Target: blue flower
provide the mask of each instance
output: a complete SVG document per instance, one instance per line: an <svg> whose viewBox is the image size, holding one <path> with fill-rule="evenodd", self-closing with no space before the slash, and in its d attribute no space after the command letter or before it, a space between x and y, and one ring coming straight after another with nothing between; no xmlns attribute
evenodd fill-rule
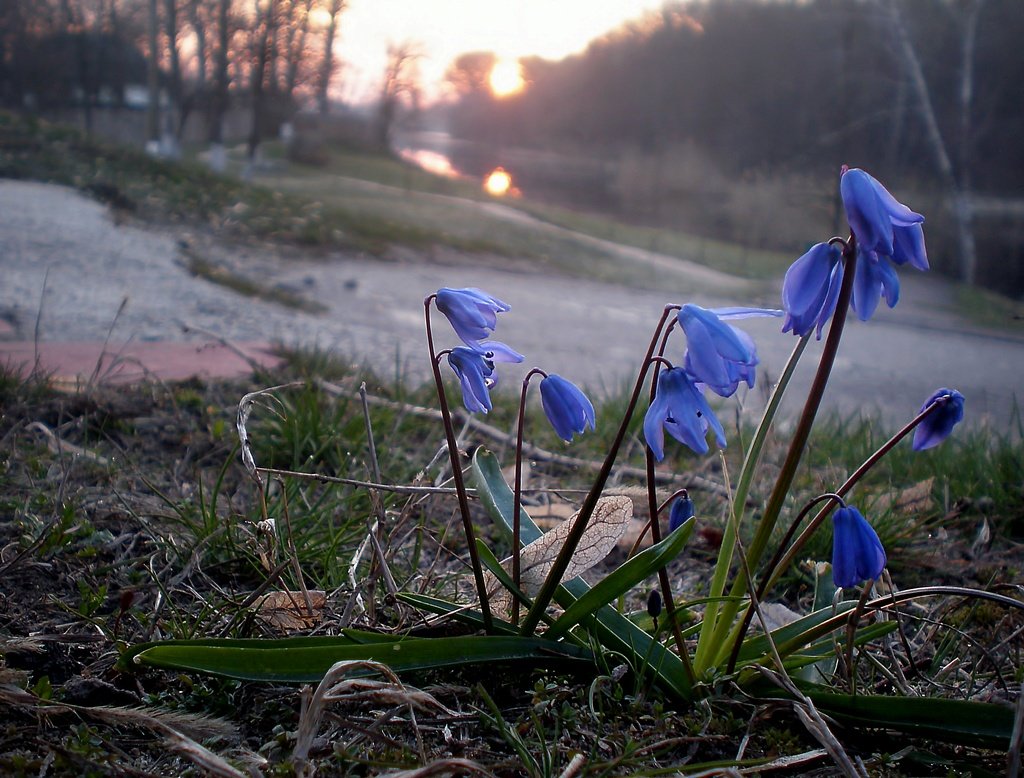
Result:
<svg viewBox="0 0 1024 778"><path fill-rule="evenodd" d="M692 304L682 305L678 315L678 320L686 335L687 341L686 367L694 379L706 385L722 397L732 396L741 381L745 381L752 387L754 383L754 368L759 363L753 341L746 333L722 321L722 316L729 318L742 318L758 315L777 315L781 312L758 309L724 309L721 313Z"/></svg>
<svg viewBox="0 0 1024 778"><path fill-rule="evenodd" d="M836 510L833 516L833 551L832 566L833 580L836 586L845 588L858 585L861 581L878 579L886 564L886 555L876 532L859 511L855 508L845 506Z"/></svg>
<svg viewBox="0 0 1024 778"><path fill-rule="evenodd" d="M589 425L591 430L595 429L595 412L591 402L582 391L573 384L560 376L552 374L547 376L540 382L540 390L544 411L557 434L567 442L571 442L574 433L582 434Z"/></svg>
<svg viewBox="0 0 1024 778"><path fill-rule="evenodd" d="M646 414L644 422L644 434L647 443L658 462L664 458L664 430L698 454L705 454L709 449L706 437L709 426L713 429L719 446L723 448L726 444L724 430L712 411L702 392L683 368L674 367L663 371L658 378L657 393Z"/></svg>
<svg viewBox="0 0 1024 778"><path fill-rule="evenodd" d="M927 259L924 255L923 233L919 229L925 218L897 201L880 182L861 169L844 169L840 183L840 191L849 223L861 249L893 258L895 252L896 230L900 230L901 260L910 262L921 269L927 269Z"/></svg>
<svg viewBox="0 0 1024 778"><path fill-rule="evenodd" d="M915 431L912 448L916 451L926 450L938 445L949 436L954 426L963 419L964 397L959 391L944 388L940 388L928 398L921 408L921 413L930 405L938 401L942 401L941 405L930 413L920 424Z"/></svg>
<svg viewBox="0 0 1024 778"><path fill-rule="evenodd" d="M786 273L783 285L782 298L786 316L782 331L802 337L817 326L817 339L821 338L822 329L834 313L843 276L843 266L839 249L826 243L818 243L792 264Z"/></svg>
<svg viewBox="0 0 1024 778"><path fill-rule="evenodd" d="M900 290L899 279L889 258L872 251L859 251L855 272L852 300L852 307L862 321L870 319L877 307L880 298L884 295L888 306L892 309L898 302Z"/></svg>
<svg viewBox="0 0 1024 778"><path fill-rule="evenodd" d="M674 500L670 508L669 519L669 531L673 532L681 526L695 515L695 507L693 502L688 495L681 495Z"/></svg>
<svg viewBox="0 0 1024 778"><path fill-rule="evenodd" d="M448 362L460 380L463 402L468 411L487 413L492 407L489 391L497 382L493 376L494 368L493 362L477 351L464 347L455 347L448 355Z"/></svg>
<svg viewBox="0 0 1024 778"><path fill-rule="evenodd" d="M448 319L458 336L469 346L475 348L493 332L497 323L496 314L510 310L509 305L476 288L464 288L460 289L442 288L436 294L437 309Z"/></svg>

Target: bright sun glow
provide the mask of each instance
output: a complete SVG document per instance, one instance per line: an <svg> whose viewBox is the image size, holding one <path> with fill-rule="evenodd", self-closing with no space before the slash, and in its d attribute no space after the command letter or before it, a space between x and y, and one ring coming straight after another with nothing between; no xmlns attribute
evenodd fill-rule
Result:
<svg viewBox="0 0 1024 778"><path fill-rule="evenodd" d="M484 189L490 194L494 196L503 196L508 193L511 188L512 182L511 176L503 168L498 167L489 174L484 182Z"/></svg>
<svg viewBox="0 0 1024 778"><path fill-rule="evenodd" d="M309 13L309 22L314 29L326 29L330 22L330 14L326 9L320 8L314 8Z"/></svg>
<svg viewBox="0 0 1024 778"><path fill-rule="evenodd" d="M521 67L518 61L514 60L498 59L489 73L489 86L496 97L503 97L514 94L522 90L525 85Z"/></svg>

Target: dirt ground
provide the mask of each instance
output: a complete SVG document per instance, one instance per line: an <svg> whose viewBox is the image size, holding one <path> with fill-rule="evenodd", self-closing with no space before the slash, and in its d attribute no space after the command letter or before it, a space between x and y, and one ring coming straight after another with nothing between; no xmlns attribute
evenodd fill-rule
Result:
<svg viewBox="0 0 1024 778"><path fill-rule="evenodd" d="M414 381L426 378L422 329L422 297L442 286L480 286L510 303L513 311L502 316L499 337L527 355L525 366L502 371L509 386L531 365L553 369L593 390L616 389L632 375L664 303L689 301L708 306L745 304L778 305L777 290L768 289L750 300L750 282L736 282L745 299L728 299L705 268L692 270L693 291L685 300L656 289L639 289L563 276L536 276L525 261L470 257L434 249L428 258L404 250L392 262L359 255L305 256L302 251L225 243L200 228L144 227L70 189L51 185L0 180L0 314L9 341L66 341L127 342L210 340L210 333L236 342L261 341L326 350L372 367L384 377L398 373ZM1024 339L1009 333L979 330L952 313L952 287L943 280L909 271L902 273L903 297L895 310L881 310L870 323L850 321L825 403L844 412L877 411L893 424L907 418L936 387L957 387L967 398L967 421L990 423L1000 431L1010 422L1024 369ZM312 313L244 295L189 273L188 260L196 257L266 288L280 290L324 308L324 313ZM795 340L778 332L778 319L743 321L757 341L766 380L779 373ZM687 274L687 264L629 249L621 251L624 275L633 262L677 262L674 279ZM809 384L816 344L811 344L795 384ZM749 396L747 408L759 406L764 387Z"/></svg>

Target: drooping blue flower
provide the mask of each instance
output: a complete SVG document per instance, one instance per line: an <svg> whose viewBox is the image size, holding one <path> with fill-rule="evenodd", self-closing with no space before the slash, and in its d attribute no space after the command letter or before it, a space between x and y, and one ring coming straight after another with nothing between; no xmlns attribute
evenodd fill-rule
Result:
<svg viewBox="0 0 1024 778"><path fill-rule="evenodd" d="M673 367L665 370L659 375L656 395L646 414L644 422L644 433L647 444L658 461L664 459L664 430L698 454L705 454L709 449L706 437L709 426L713 429L719 446L723 448L726 444L724 430L712 411L702 392L684 368Z"/></svg>
<svg viewBox="0 0 1024 778"><path fill-rule="evenodd" d="M786 315L782 331L802 337L817 326L817 337L820 341L823 327L834 313L843 276L843 268L840 249L827 243L818 243L793 263L787 271L783 282L782 299Z"/></svg>
<svg viewBox="0 0 1024 778"><path fill-rule="evenodd" d="M878 536L873 528L856 508L845 506L836 510L833 515L833 547L832 568L833 580L836 586L845 588L858 585L861 581L878 579L886 564L886 555Z"/></svg>
<svg viewBox="0 0 1024 778"><path fill-rule="evenodd" d="M678 320L686 335L687 343L686 367L695 380L706 385L722 397L729 397L735 392L739 383L745 381L752 387L758 358L753 340L744 332L725 322L723 318L748 318L754 316L780 316L783 312L772 309L738 308L711 310L692 304L682 305L678 315Z"/></svg>
<svg viewBox="0 0 1024 778"><path fill-rule="evenodd" d="M674 500L670 508L669 519L669 531L673 532L681 526L695 515L695 507L693 501L688 495L681 495Z"/></svg>
<svg viewBox="0 0 1024 778"><path fill-rule="evenodd" d="M888 307L893 308L898 302L900 290L899 279L889 258L872 251L859 251L856 267L851 305L859 318L866 322L874 313L881 297L884 296Z"/></svg>
<svg viewBox="0 0 1024 778"><path fill-rule="evenodd" d="M923 269L927 269L927 258L922 256L924 251L923 232L918 231L925 218L896 200L881 183L860 168L845 169L841 176L840 191L848 221L861 249L889 257L893 257L895 250L895 229L918 228L905 233L901 237L903 244L901 251L903 258L919 268L923 257ZM919 234L921 238L919 245L915 239Z"/></svg>
<svg viewBox="0 0 1024 778"><path fill-rule="evenodd" d="M456 347L449 352L447 360L460 381L464 407L472 413L480 412L487 413L492 407L489 391L496 383L493 362L477 351L466 347Z"/></svg>
<svg viewBox="0 0 1024 778"><path fill-rule="evenodd" d="M540 390L543 408L547 417L558 435L567 442L571 442L574 433L583 434L588 426L591 430L595 429L595 413L592 403L581 390L572 383L558 375L549 374L540 382Z"/></svg>
<svg viewBox="0 0 1024 778"><path fill-rule="evenodd" d="M954 426L962 420L964 409L964 397L960 392L946 388L940 388L930 396L922 406L919 413L924 411L928 406L937 401L942 400L942 404L928 415L920 424L915 431L912 448L916 451L922 451L938 445L949 436Z"/></svg>
<svg viewBox="0 0 1024 778"><path fill-rule="evenodd" d="M496 314L510 310L509 305L476 288L441 288L436 294L436 304L439 311L448 319L458 336L469 346L475 348L493 332L497 324Z"/></svg>

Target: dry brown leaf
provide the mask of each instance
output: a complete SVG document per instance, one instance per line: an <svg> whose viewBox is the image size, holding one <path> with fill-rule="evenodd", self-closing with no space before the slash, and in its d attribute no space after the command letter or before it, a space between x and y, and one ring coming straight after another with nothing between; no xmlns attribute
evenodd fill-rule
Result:
<svg viewBox="0 0 1024 778"><path fill-rule="evenodd" d="M326 603L326 593L320 590L308 590L309 602L308 605L304 593L300 591L274 591L267 594L261 599L257 608L258 615L268 624L284 632L289 632L311 628L321 621ZM309 605L313 606L311 611Z"/></svg>
<svg viewBox="0 0 1024 778"><path fill-rule="evenodd" d="M880 511L892 508L904 514L911 514L924 512L933 509L936 503L932 497L935 479L931 477L899 492L880 495L874 505L875 509Z"/></svg>
<svg viewBox="0 0 1024 778"><path fill-rule="evenodd" d="M624 496L611 496L598 499L593 515L561 580L566 581L582 574L604 559L616 545L626 530L632 517L633 507L632 500ZM520 557L520 586L525 593L532 596L538 592L579 515L577 511L573 516L522 549ZM487 591L493 594L492 603L495 610L510 609L512 599L493 575L485 574ZM503 561L503 568L511 572L511 558Z"/></svg>

